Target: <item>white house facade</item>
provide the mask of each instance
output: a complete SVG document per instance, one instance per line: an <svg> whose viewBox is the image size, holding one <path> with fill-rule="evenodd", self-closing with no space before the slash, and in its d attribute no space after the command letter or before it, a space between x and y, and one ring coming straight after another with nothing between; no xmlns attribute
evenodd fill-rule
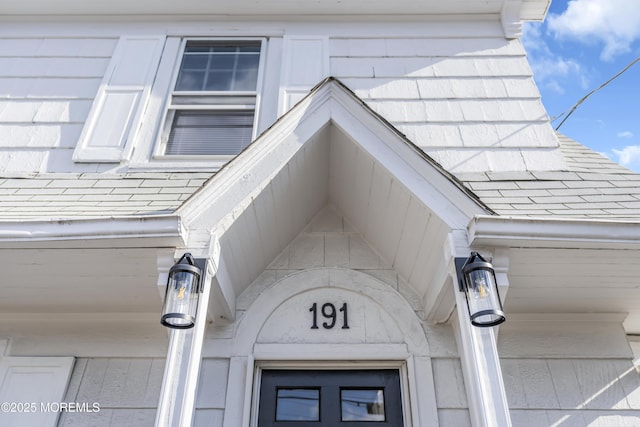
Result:
<svg viewBox="0 0 640 427"><path fill-rule="evenodd" d="M212 426L219 427L640 426L640 379L633 357L640 348L640 176L552 130L519 38L522 21L544 20L550 0L353 1L238 0L234 2L164 1L0 0L0 262L4 276L0 283L0 426ZM190 288L176 286L178 271L197 272L201 288L192 327L188 315L161 320L164 299L183 308ZM497 286L465 288L467 272L476 256L483 261L482 273ZM485 291L501 299L484 328L472 309L485 303Z"/></svg>

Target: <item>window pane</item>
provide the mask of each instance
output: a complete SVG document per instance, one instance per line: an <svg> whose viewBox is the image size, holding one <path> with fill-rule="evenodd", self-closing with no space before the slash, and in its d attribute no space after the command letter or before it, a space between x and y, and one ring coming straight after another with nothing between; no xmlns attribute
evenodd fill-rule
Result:
<svg viewBox="0 0 640 427"><path fill-rule="evenodd" d="M207 111L176 110L173 123L168 139L165 154L170 155L234 155L239 153L251 142L254 111L250 110L234 111Z"/></svg>
<svg viewBox="0 0 640 427"><path fill-rule="evenodd" d="M178 79L177 86L181 87L181 90L186 91L198 91L202 90L202 84L204 80L205 76L205 71L187 70L183 70L180 74Z"/></svg>
<svg viewBox="0 0 640 427"><path fill-rule="evenodd" d="M202 89L208 91L226 91L230 90L233 83L233 72L230 70L209 70L206 80Z"/></svg>
<svg viewBox="0 0 640 427"><path fill-rule="evenodd" d="M278 389L276 399L276 421L319 421L320 398L318 389Z"/></svg>
<svg viewBox="0 0 640 427"><path fill-rule="evenodd" d="M383 389L341 389L341 405L342 421L385 421L384 394Z"/></svg>
<svg viewBox="0 0 640 427"><path fill-rule="evenodd" d="M245 43L241 42L233 43L199 42L192 41L188 43L185 49L176 85L175 91L255 91L257 84L257 76L260 54L260 46L258 42Z"/></svg>

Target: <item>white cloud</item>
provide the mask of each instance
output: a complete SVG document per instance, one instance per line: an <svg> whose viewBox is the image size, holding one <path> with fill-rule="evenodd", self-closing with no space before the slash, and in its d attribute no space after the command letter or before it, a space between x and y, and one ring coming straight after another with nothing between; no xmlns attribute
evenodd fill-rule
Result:
<svg viewBox="0 0 640 427"><path fill-rule="evenodd" d="M626 167L632 170L640 171L640 146L636 145L629 146L625 146L622 150L612 149L613 154L617 158L617 162Z"/></svg>
<svg viewBox="0 0 640 427"><path fill-rule="evenodd" d="M623 132L619 132L615 135L619 138L631 139L634 135L633 132L629 131L621 131Z"/></svg>
<svg viewBox="0 0 640 427"><path fill-rule="evenodd" d="M589 81L583 68L579 63L572 59L563 57L554 53L543 36L541 24L526 23L523 27L523 34L522 41L528 56L528 61L531 67L537 83L558 94L564 94L564 88L569 78L572 85L577 80L584 90L588 87Z"/></svg>
<svg viewBox="0 0 640 427"><path fill-rule="evenodd" d="M559 15L550 14L547 19L549 29L559 38L573 38L585 43L592 43L599 42L604 44L601 54L602 60L610 60L617 55L631 51L631 43L640 39L640 1L636 0L570 0L566 11Z"/></svg>

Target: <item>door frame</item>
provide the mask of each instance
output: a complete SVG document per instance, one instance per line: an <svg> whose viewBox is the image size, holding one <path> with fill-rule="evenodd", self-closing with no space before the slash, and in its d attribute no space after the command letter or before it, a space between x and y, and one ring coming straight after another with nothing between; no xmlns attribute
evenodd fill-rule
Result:
<svg viewBox="0 0 640 427"><path fill-rule="evenodd" d="M281 358L266 357L260 354L260 345L256 345L256 351L253 362L248 364L251 371L247 376L253 380L249 389L251 393L251 402L250 427L257 427L262 370L362 370L397 369L399 373L403 421L405 427L413 427L414 413L416 409L412 402L417 394L416 383L409 378L415 378L415 369L413 357L407 354L405 345L399 344L371 344L349 345L284 344L276 346L280 348ZM377 360L356 360L366 354L377 357ZM301 350L308 355L305 359L293 359ZM318 354L319 353L331 352L333 356ZM368 351L363 353L364 347L368 347ZM392 358L385 359L385 357L396 355ZM350 353L345 355L345 349Z"/></svg>
<svg viewBox="0 0 640 427"><path fill-rule="evenodd" d="M236 328L219 347L211 341L205 351L207 357L230 358L223 422L224 427L257 427L257 394L261 368L297 369L344 368L396 368L400 370L404 427L427 427L439 425L435 383L430 346L417 310L392 284L360 271L336 267L323 267L297 271L283 277L253 299L239 320ZM274 314L286 312L285 303L317 291L330 289L333 295L341 295L388 317L387 326L395 331L390 337L361 334L347 339L328 335L310 337L305 327L284 339L276 333L268 323ZM264 334L265 330L273 333Z"/></svg>

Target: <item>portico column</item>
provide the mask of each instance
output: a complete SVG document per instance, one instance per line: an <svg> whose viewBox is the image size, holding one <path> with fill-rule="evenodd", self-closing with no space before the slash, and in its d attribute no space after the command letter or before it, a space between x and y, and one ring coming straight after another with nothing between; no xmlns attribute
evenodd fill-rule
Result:
<svg viewBox="0 0 640 427"><path fill-rule="evenodd" d="M458 279L455 267L454 258L452 254L450 273L453 280L456 308L453 318L453 326L460 355L471 421L473 426L482 427L511 427L511 422L509 410L496 343L496 335L497 327L477 327L472 325L468 311L464 293L458 290ZM506 274L499 274L498 283L501 288L507 286L506 279ZM466 257L471 251L457 255Z"/></svg>
<svg viewBox="0 0 640 427"><path fill-rule="evenodd" d="M191 425L194 413L197 385L199 374L203 341L205 336L209 299L211 288L212 269L211 262L207 259L203 280L204 284L202 293L199 301L195 324L192 329L169 329L169 345L155 423L155 427L187 426ZM163 297L170 266L165 269L159 267L159 275L158 286L162 288Z"/></svg>

